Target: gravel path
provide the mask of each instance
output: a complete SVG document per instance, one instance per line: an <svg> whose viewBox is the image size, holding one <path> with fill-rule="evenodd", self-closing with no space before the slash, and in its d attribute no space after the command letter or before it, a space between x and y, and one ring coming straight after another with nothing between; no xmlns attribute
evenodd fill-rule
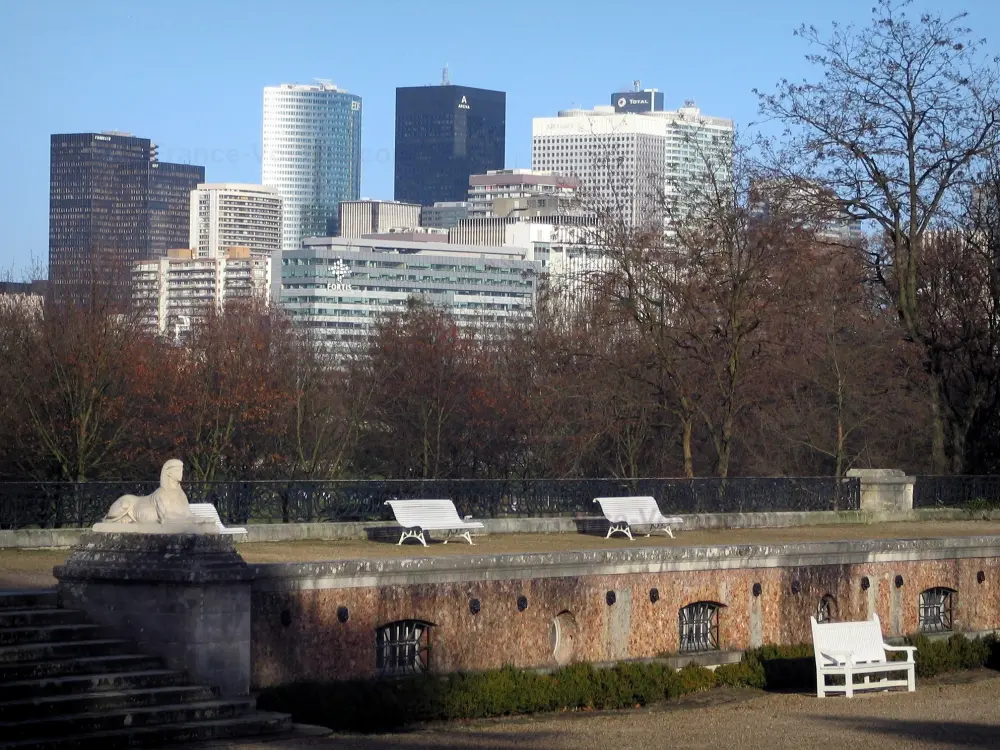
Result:
<svg viewBox="0 0 1000 750"><path fill-rule="evenodd" d="M238 750L332 750L339 747L361 750L487 750L580 750L584 748L612 748L616 750L649 750L665 748L760 750L864 749L899 750L906 748L961 748L965 750L1000 749L1000 677L994 672L978 671L919 683L917 693L865 694L851 698L825 698L795 694L762 694L757 692L720 689L692 697L681 702L632 711L585 714L577 713L446 724L395 735L304 734L295 738L265 742L213 743L204 747Z"/></svg>

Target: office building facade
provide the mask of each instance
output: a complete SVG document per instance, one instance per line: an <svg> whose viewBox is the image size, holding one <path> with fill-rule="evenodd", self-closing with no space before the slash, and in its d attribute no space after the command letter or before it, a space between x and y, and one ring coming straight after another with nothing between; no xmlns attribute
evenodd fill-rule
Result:
<svg viewBox="0 0 1000 750"><path fill-rule="evenodd" d="M469 175L505 168L505 144L506 93L445 83L438 86L404 87L396 89L395 174L394 196L396 200L428 206L440 201L464 201L467 195Z"/></svg>
<svg viewBox="0 0 1000 750"><path fill-rule="evenodd" d="M328 82L320 81L309 85L286 84L265 87L263 102L263 129L262 184L276 190L283 198L283 250L297 249L304 237L336 234L338 227L338 205L343 202L360 198L362 99Z"/></svg>
<svg viewBox="0 0 1000 750"><path fill-rule="evenodd" d="M190 220L190 191L200 182L204 182L204 167L158 162L156 147L150 140L116 132L56 134L51 136L49 230L49 269L52 293L56 299L90 293L95 284L110 290L110 299L127 300L129 275L134 262L164 254L170 244L186 245Z"/></svg>
<svg viewBox="0 0 1000 750"><path fill-rule="evenodd" d="M371 234L383 234L394 230L419 228L421 208L418 204L411 204L394 201L365 200L345 201L339 205L339 237L356 238Z"/></svg>
<svg viewBox="0 0 1000 750"><path fill-rule="evenodd" d="M245 247L231 247L215 256L199 257L194 249L173 249L165 256L136 263L133 271L132 294L133 302L148 330L181 340L190 327L212 309L220 309L229 300L256 298L266 302L270 293L272 261L267 254L256 253Z"/></svg>
<svg viewBox="0 0 1000 750"><path fill-rule="evenodd" d="M233 247L247 247L256 254L270 254L282 249L282 196L274 189L258 185L231 183L199 184L190 194L190 222L188 240L174 247L189 246L197 258L217 257L225 254L226 250Z"/></svg>
<svg viewBox="0 0 1000 750"><path fill-rule="evenodd" d="M533 315L539 264L531 259L530 249L516 247L488 248L429 242L411 242L380 238L356 239L322 237L304 240L302 249L282 254L280 302L295 322L329 345L344 346L366 342L381 314L404 310L409 298L420 298L451 312L459 323L486 325L515 316Z"/></svg>
<svg viewBox="0 0 1000 750"><path fill-rule="evenodd" d="M422 227L428 228L449 229L457 226L459 222L467 218L471 207L469 201L439 201L430 206L422 206L420 222Z"/></svg>
<svg viewBox="0 0 1000 750"><path fill-rule="evenodd" d="M532 168L578 177L583 207L592 211L624 220L635 227L664 222L664 202L672 212L682 212L690 207L684 203L692 188L707 180L710 169L716 178L724 179L731 173L734 124L732 120L704 115L690 101L678 110L616 111L616 105L598 106L591 110L564 110L556 117L534 118L532 129Z"/></svg>
<svg viewBox="0 0 1000 750"><path fill-rule="evenodd" d="M192 190L205 181L205 168L200 166L152 161L151 165L149 189L150 221L150 248L149 257L160 257L165 255L169 249L188 246L191 209L190 196Z"/></svg>
<svg viewBox="0 0 1000 750"><path fill-rule="evenodd" d="M468 199L470 206L468 218L483 218L493 216L506 216L512 211L527 206L527 199L548 196L556 199L558 206L568 211L573 209L579 180L572 177L564 177L555 173L525 169L492 170L484 174L475 174L469 176Z"/></svg>

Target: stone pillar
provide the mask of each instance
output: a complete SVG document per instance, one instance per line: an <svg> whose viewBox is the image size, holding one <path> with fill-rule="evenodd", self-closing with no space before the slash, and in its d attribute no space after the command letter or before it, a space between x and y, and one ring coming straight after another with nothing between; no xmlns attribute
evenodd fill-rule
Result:
<svg viewBox="0 0 1000 750"><path fill-rule="evenodd" d="M85 611L93 620L114 630L121 638L133 640L142 651L162 657L171 669L185 670L198 682L219 687L225 695L247 695L250 688L250 609L251 571L237 552L229 535L196 534L88 533L54 572L62 605Z"/></svg>
<svg viewBox="0 0 1000 750"><path fill-rule="evenodd" d="M913 494L915 477L905 475L901 469L852 469L847 472L847 477L860 477L861 491L860 510L865 511L909 511L913 509Z"/></svg>

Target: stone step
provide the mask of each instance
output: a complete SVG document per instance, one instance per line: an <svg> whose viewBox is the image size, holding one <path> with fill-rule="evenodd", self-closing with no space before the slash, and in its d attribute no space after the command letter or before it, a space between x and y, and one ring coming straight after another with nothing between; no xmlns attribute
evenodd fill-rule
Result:
<svg viewBox="0 0 1000 750"><path fill-rule="evenodd" d="M249 715L255 708L255 699L248 698L224 699L119 710L48 717L6 722L0 722L0 736L9 740L55 738L121 729L168 724L188 723L233 718Z"/></svg>
<svg viewBox="0 0 1000 750"><path fill-rule="evenodd" d="M64 624L78 624L87 622L84 613L77 610L45 607L33 607L35 608L16 609L12 608L0 609L0 628L19 628L27 626L40 626Z"/></svg>
<svg viewBox="0 0 1000 750"><path fill-rule="evenodd" d="M36 607L58 607L58 597L55 589L42 589L40 590L0 590L0 610L7 609L22 609Z"/></svg>
<svg viewBox="0 0 1000 750"><path fill-rule="evenodd" d="M38 661L47 661L80 657L130 653L134 653L135 645L125 640L109 638L97 639L55 643L47 642L0 646L0 664L9 664L17 662Z"/></svg>
<svg viewBox="0 0 1000 750"><path fill-rule="evenodd" d="M147 747L168 744L175 744L287 732L291 727L288 715L265 712L256 712L247 716L225 719L124 729L56 738L23 740L10 742L0 741L0 750L67 750L99 748L110 750L118 748Z"/></svg>
<svg viewBox="0 0 1000 750"><path fill-rule="evenodd" d="M162 669L158 669L98 674L84 674L0 683L0 707L5 702L38 697L45 698L54 696L107 691L119 691L146 688L166 687L190 684L186 675L180 671Z"/></svg>
<svg viewBox="0 0 1000 750"><path fill-rule="evenodd" d="M16 645L30 643L93 640L108 632L102 626L91 623L76 623L27 627L12 627L0 629L0 646Z"/></svg>
<svg viewBox="0 0 1000 750"><path fill-rule="evenodd" d="M18 680L38 679L72 675L110 673L120 671L148 670L162 668L163 664L159 658L138 654L112 654L100 656L90 656L44 661L30 661L6 663L0 662L0 683Z"/></svg>
<svg viewBox="0 0 1000 750"><path fill-rule="evenodd" d="M0 702L0 721L11 721L71 714L103 712L136 707L158 706L172 704L214 700L219 697L213 687L182 685L176 686L123 690L40 697L4 702Z"/></svg>

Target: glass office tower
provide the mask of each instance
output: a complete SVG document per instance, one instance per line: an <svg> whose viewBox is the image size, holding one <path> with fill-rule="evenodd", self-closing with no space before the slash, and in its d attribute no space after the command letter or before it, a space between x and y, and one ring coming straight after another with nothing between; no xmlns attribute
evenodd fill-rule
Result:
<svg viewBox="0 0 1000 750"><path fill-rule="evenodd" d="M289 84L264 87L263 126L262 185L278 190L283 199L283 250L293 250L298 248L303 237L332 235L337 233L338 208L340 201L357 200L360 196L361 160L361 96L349 94L326 80L307 85Z"/></svg>
<svg viewBox="0 0 1000 750"><path fill-rule="evenodd" d="M436 86L396 88L395 175L394 200L430 206L437 202L467 200L470 175L505 168L505 120L506 96L504 92L446 84Z"/></svg>
<svg viewBox="0 0 1000 750"><path fill-rule="evenodd" d="M152 162L151 166L149 188L150 231L148 257L165 257L169 249L189 248L191 202L191 192L205 181L205 168L195 165L160 162Z"/></svg>
<svg viewBox="0 0 1000 750"><path fill-rule="evenodd" d="M96 284L112 289L111 298L127 300L129 272L136 261L163 254L171 247L186 247L188 239L191 189L204 180L204 167L157 162L155 146L150 140L116 132L57 134L51 136L50 159L49 268L52 292L58 298L68 295L80 299L90 294Z"/></svg>

